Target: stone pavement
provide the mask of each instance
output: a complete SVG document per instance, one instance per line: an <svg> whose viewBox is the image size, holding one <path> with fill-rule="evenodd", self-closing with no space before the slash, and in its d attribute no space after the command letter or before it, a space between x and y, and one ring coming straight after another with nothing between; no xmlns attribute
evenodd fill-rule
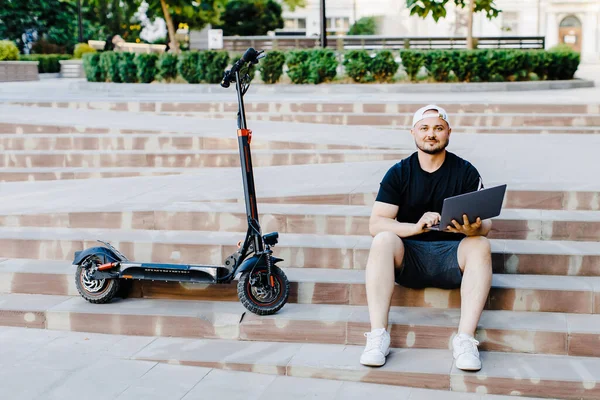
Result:
<svg viewBox="0 0 600 400"><path fill-rule="evenodd" d="M258 93L248 95L249 126L254 132L252 146L262 230L282 232L276 251L291 282L290 302L276 315L264 318L250 314L238 303L235 285L195 285L159 282L133 282L127 297L102 306L88 304L76 294L71 263L73 252L96 244L95 239L109 240L131 258L145 262L220 263L246 231L239 167L236 163L234 91L222 94L192 93L187 86L163 94L155 84L135 89L115 84L106 92L83 91L76 82L49 81L0 87L0 150L0 229L0 325L35 328L36 335L123 335L127 350L102 350L126 355L133 394L153 378L138 378L158 368L216 368L181 385L188 389L232 368L244 382L265 382L255 397L288 394L350 398L343 389L357 393L382 391L406 398L472 398L484 393L559 398L597 399L600 364L597 342L600 335L600 184L597 178L600 110L596 88L547 92L460 94L439 97L456 123L449 150L470 160L479 169L486 185L509 184L502 215L495 219L491 235L494 281L477 334L485 369L472 375L454 369L448 348L459 317L460 291L395 289L389 326L394 349L387 365L379 369L364 368L357 363L368 325L363 273L371 243L367 221L381 177L396 160L415 150L405 126L411 111L431 99L431 94L411 94L398 101L398 96L363 94L356 100L340 94ZM79 371L72 376L41 375L52 383L42 387L57 397L69 394L87 372ZM70 363L74 342L64 339L68 346L38 353L48 363ZM130 390L116 379L115 387L98 388L98 393L115 397ZM391 385L447 390L444 394L384 386ZM91 373L109 364L93 364Z"/></svg>

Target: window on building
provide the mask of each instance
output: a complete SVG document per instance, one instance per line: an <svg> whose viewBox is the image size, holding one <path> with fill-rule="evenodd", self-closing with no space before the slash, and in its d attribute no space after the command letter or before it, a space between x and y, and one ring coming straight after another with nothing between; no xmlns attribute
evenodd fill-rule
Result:
<svg viewBox="0 0 600 400"><path fill-rule="evenodd" d="M519 19L519 13L515 11L504 11L501 13L502 17L502 25L501 30L506 33L510 35L518 35Z"/></svg>
<svg viewBox="0 0 600 400"><path fill-rule="evenodd" d="M349 17L329 17L328 16L326 26L328 34L337 35L344 35L349 30L350 26L350 21Z"/></svg>
<svg viewBox="0 0 600 400"><path fill-rule="evenodd" d="M282 30L287 31L305 31L306 29L306 18L285 18L284 21L284 26Z"/></svg>

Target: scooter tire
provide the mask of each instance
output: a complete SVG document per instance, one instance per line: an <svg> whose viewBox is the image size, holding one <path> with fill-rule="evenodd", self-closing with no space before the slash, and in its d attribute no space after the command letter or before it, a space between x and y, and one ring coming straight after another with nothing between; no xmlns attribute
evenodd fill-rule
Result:
<svg viewBox="0 0 600 400"><path fill-rule="evenodd" d="M277 292L273 298L260 299L253 290L251 283L251 275L264 274L265 277L267 272L267 266L257 268L252 271L243 273L240 277L237 287L238 295L240 301L244 307L253 313L259 315L271 315L277 312L287 303L290 289L290 285L286 275L278 266L272 266L272 274Z"/></svg>
<svg viewBox="0 0 600 400"><path fill-rule="evenodd" d="M96 304L102 304L110 302L116 295L119 291L120 285L120 279L104 279L99 289L91 290L89 282L85 282L86 267L83 266L88 262L94 262L94 259L87 259L77 266L75 277L75 285L80 295L88 302Z"/></svg>

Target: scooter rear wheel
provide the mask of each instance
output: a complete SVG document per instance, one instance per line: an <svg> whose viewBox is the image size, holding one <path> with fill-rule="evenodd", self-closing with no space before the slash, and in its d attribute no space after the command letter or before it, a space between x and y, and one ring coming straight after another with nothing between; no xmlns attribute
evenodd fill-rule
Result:
<svg viewBox="0 0 600 400"><path fill-rule="evenodd" d="M94 280L89 277L89 269L92 263L100 264L100 260L96 256L91 256L78 265L75 276L75 283L78 291L82 297L90 303L101 304L106 303L112 300L118 292L120 284L119 279L108 279Z"/></svg>
<svg viewBox="0 0 600 400"><path fill-rule="evenodd" d="M284 272L277 266L272 266L273 286L271 286L268 277L266 266L261 266L251 271L243 273L239 279L237 289L239 298L242 304L250 311L259 315L270 315L275 313L281 309L286 303L289 296L290 284Z"/></svg>

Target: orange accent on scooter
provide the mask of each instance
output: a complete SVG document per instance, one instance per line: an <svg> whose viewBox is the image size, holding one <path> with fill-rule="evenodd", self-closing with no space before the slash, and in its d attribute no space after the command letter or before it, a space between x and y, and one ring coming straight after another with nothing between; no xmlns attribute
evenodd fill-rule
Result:
<svg viewBox="0 0 600 400"><path fill-rule="evenodd" d="M237 247L240 248L241 247L242 241L241 239L239 242L238 240Z"/></svg>
<svg viewBox="0 0 600 400"><path fill-rule="evenodd" d="M274 279L272 275L270 278L271 283L271 287L274 287Z"/></svg>
<svg viewBox="0 0 600 400"><path fill-rule="evenodd" d="M100 265L98 268L98 270L102 271L110 269L114 267L117 263L115 262L111 263L109 263Z"/></svg>
<svg viewBox="0 0 600 400"><path fill-rule="evenodd" d="M131 275L123 275L122 277L126 279L133 279L133 276Z"/></svg>
<svg viewBox="0 0 600 400"><path fill-rule="evenodd" d="M237 130L238 136L247 136L248 140L248 143L251 143L252 135L252 131L248 129L239 129Z"/></svg>

